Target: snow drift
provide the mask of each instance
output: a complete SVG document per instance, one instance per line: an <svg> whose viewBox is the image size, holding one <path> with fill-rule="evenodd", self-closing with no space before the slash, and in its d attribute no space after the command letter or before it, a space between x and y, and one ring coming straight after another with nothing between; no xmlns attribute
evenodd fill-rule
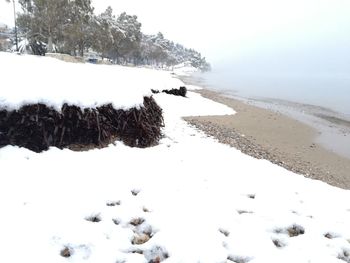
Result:
<svg viewBox="0 0 350 263"><path fill-rule="evenodd" d="M173 84L163 80L167 75L149 70L114 66L101 66L67 63L55 59L30 56L19 56L14 54L0 53L0 64L3 75L2 80L8 84L1 87L0 104L0 147L8 145L15 145L27 148L36 152L47 150L51 145L60 148L68 147L76 149L105 146L117 139L121 140L129 146L144 147L155 145L161 136L161 128L163 124L162 110L151 96L151 87L164 88L172 88L176 87L177 80L173 79Z"/></svg>

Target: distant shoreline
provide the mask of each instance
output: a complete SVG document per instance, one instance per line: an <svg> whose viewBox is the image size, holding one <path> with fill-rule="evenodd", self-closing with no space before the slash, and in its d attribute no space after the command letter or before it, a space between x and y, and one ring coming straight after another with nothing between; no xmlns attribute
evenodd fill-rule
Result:
<svg viewBox="0 0 350 263"><path fill-rule="evenodd" d="M203 89L196 91L205 97L224 104L236 110L237 114L233 116L214 116L196 117L196 116L185 118L186 121L210 135L216 137L220 142L228 144L238 149L247 154L259 159L266 159L289 170L303 175L307 177L323 181L335 186L350 190L350 177L348 173L350 170L350 159L341 156L322 147L316 140L318 134L316 129L284 115L280 113L258 107L248 104L236 99L227 97L215 91Z"/></svg>

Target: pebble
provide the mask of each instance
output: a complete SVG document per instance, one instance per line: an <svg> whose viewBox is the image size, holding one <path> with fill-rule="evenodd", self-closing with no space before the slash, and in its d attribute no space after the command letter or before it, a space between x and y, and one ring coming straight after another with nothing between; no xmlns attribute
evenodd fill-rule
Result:
<svg viewBox="0 0 350 263"><path fill-rule="evenodd" d="M318 179L322 176L322 172L316 167L310 167L310 164L305 161L301 160L296 156L296 160L292 160L286 157L275 149L269 150L256 143L245 135L238 132L233 128L228 128L217 125L212 122L208 122L196 119L190 118L186 118L187 122L196 128L202 131L207 135L215 138L221 143L227 144L235 148L248 155L258 159L263 159L268 160L273 163L293 172L307 176L313 178ZM317 146L313 144L309 146L313 148Z"/></svg>

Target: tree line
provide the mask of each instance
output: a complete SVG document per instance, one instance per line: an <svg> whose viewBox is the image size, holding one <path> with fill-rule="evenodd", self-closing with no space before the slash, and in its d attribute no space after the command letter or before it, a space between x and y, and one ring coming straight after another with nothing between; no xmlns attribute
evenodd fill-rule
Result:
<svg viewBox="0 0 350 263"><path fill-rule="evenodd" d="M21 43L25 43L31 50L34 54L43 55L48 52L58 52L83 57L88 52L94 52L103 58L108 59L114 63L121 64L132 63L136 65L144 65L171 66L186 62L199 69L205 71L210 69L210 65L202 55L196 50L186 48L182 45L166 39L162 33L154 35L147 35L142 33L141 28L141 24L138 20L137 16L128 14L124 12L116 16L110 6L100 14L95 14L90 0L18 0L22 10L17 16L17 22L18 32Z"/></svg>

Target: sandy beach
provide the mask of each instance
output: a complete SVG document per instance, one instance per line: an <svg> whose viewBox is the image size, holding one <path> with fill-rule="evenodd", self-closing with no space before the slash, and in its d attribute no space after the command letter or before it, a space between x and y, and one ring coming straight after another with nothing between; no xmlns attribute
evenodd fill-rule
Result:
<svg viewBox="0 0 350 263"><path fill-rule="evenodd" d="M323 181L334 186L346 189L350 189L350 159L338 155L333 152L327 150L315 142L317 131L313 128L306 125L298 121L278 113L246 104L238 100L226 97L217 92L204 89L195 91L205 97L224 104L234 109L238 113L230 116L221 116L189 117L184 119L189 123L202 130L209 135L216 137L220 142L228 144L255 158L266 159L287 169L305 176L311 178Z"/></svg>

